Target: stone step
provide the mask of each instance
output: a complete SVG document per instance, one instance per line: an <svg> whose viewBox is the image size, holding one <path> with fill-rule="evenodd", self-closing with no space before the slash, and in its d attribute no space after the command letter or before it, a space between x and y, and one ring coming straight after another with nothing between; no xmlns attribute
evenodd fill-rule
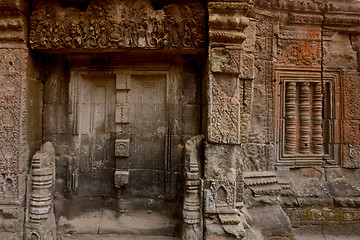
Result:
<svg viewBox="0 0 360 240"><path fill-rule="evenodd" d="M150 236L158 237L169 237L169 239L173 239L173 237L178 235L179 229L179 220L167 216L158 212L141 210L128 211L120 214L109 210L101 210L101 211L89 213L70 220L64 219L59 219L58 235L68 237L63 239L72 239L75 235L84 237L86 235L94 235L103 237L108 236L113 237L110 235L121 236L123 237L115 239L138 239L138 237L147 236L148 240ZM81 238L73 238L77 240Z"/></svg>
<svg viewBox="0 0 360 240"><path fill-rule="evenodd" d="M166 236L148 236L130 235L126 235L106 234L64 234L66 235L62 235L57 239L62 240L177 240L178 238Z"/></svg>

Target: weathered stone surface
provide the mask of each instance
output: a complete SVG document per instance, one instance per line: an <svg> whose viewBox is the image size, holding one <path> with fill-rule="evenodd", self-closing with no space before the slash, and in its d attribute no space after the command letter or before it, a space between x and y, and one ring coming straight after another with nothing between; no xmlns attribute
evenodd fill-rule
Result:
<svg viewBox="0 0 360 240"><path fill-rule="evenodd" d="M28 10L29 1L0 1L0 239L55 238L55 217L50 206L54 200L60 239L91 239L93 234L108 238L110 234L122 239L129 233L138 238L181 237L187 239L293 239L290 223L295 227L311 224L322 228L326 237L332 225L341 225L345 232L356 232L353 227L360 222L359 172L360 168L360 73L360 2L356 0L301 1L285 0L216 0L212 1L164 0L68 0L32 0L32 11ZM54 151L45 144L44 148L49 150L55 170L42 166L28 170L34 151L47 141L54 143ZM39 152L33 159L47 159ZM55 198L49 196L55 183ZM204 148L200 134L204 134ZM33 177L25 178L29 171ZM36 51L29 52L29 45Z"/></svg>
<svg viewBox="0 0 360 240"><path fill-rule="evenodd" d="M188 140L185 145L185 161L186 183L184 198L183 210L183 214L184 222L182 233L182 239L187 240L199 240L203 238L203 216L202 211L201 190L202 182L201 175L200 171L202 167L201 162L201 155L204 136L199 135Z"/></svg>
<svg viewBox="0 0 360 240"><path fill-rule="evenodd" d="M28 166L27 161L35 151L41 144L41 98L39 92L41 92L41 84L36 78L38 73L32 56L26 48L24 40L26 37L26 21L21 10L26 11L26 5L28 4L21 1L0 1L0 8L0 114L0 206L0 236L4 236L4 239L22 239L24 231L24 214L26 187L26 174Z"/></svg>
<svg viewBox="0 0 360 240"><path fill-rule="evenodd" d="M267 206L260 208L248 209L249 213L252 218L251 225L259 229L264 239L295 239L292 230L291 223L288 217L283 210L278 204L273 206Z"/></svg>
<svg viewBox="0 0 360 240"><path fill-rule="evenodd" d="M34 239L55 240L57 235L53 201L55 188L54 184L55 180L55 151L52 143L48 142L42 146L40 150L36 152L32 159L29 177L29 184L26 221L26 239Z"/></svg>

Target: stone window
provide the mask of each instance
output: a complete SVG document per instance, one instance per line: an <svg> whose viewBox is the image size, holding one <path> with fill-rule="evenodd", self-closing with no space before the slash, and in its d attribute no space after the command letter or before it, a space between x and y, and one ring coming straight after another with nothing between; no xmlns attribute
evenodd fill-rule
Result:
<svg viewBox="0 0 360 240"><path fill-rule="evenodd" d="M327 73L322 76L319 72L305 71L301 72L297 71L280 71L276 73L277 93L276 98L277 114L276 123L277 127L278 151L278 163L281 165L303 165L321 164L325 162L331 163L335 163L336 159L334 151L335 143L335 134L339 117L339 104L340 94L338 73Z"/></svg>

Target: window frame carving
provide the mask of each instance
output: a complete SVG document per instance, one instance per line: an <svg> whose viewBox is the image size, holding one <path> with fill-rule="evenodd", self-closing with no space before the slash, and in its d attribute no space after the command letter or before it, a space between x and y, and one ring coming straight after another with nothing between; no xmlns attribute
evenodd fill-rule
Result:
<svg viewBox="0 0 360 240"><path fill-rule="evenodd" d="M341 101L340 82L340 72L325 72L302 70L275 70L275 104L276 108L275 119L276 150L277 152L276 165L295 166L307 165L305 166L329 164L334 165L339 164L340 142L335 140L340 138L339 133L342 105ZM322 104L321 108L322 114L322 121L323 153L314 153L314 150L311 146L311 150L301 152L300 144L302 136L308 134L308 139L312 146L314 139L314 122L318 121L314 115L314 87L320 83L322 93L316 92L322 96ZM293 109L295 120L295 129L286 130L286 107ZM286 153L287 135L289 131L294 131L295 143L295 152L290 153ZM300 118L301 111L305 112L307 123L310 129L302 128ZM286 87L288 83L297 83L293 85L295 96L290 95L286 96ZM294 102L285 107L287 99L294 97ZM305 91L311 97L301 95L300 91ZM300 109L300 104L304 104L303 110Z"/></svg>

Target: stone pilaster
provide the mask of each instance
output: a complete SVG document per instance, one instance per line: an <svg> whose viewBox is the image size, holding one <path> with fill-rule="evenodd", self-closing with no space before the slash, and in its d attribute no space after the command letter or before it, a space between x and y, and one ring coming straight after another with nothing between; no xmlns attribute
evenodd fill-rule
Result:
<svg viewBox="0 0 360 240"><path fill-rule="evenodd" d="M34 149L40 147L41 135L41 82L36 80L33 61L30 55L27 45L27 1L18 0L14 1L5 0L0 2L0 233L1 239L23 239L24 210L25 206L26 176L29 157L34 153ZM28 96L32 96L30 100Z"/></svg>
<svg viewBox="0 0 360 240"><path fill-rule="evenodd" d="M217 239L221 234L222 239L240 239L245 236L244 225L240 211L242 205L243 179L241 170L240 145L247 137L249 122L247 116L251 114L252 96L252 81L254 77L254 57L252 53L244 50L242 44L246 38L244 31L249 24L249 19L245 16L252 7L251 1L245 0L238 1L212 1L208 2L209 18L209 71L207 77L207 100L206 104L207 114L207 127L206 131L204 188L205 230L206 239Z"/></svg>

